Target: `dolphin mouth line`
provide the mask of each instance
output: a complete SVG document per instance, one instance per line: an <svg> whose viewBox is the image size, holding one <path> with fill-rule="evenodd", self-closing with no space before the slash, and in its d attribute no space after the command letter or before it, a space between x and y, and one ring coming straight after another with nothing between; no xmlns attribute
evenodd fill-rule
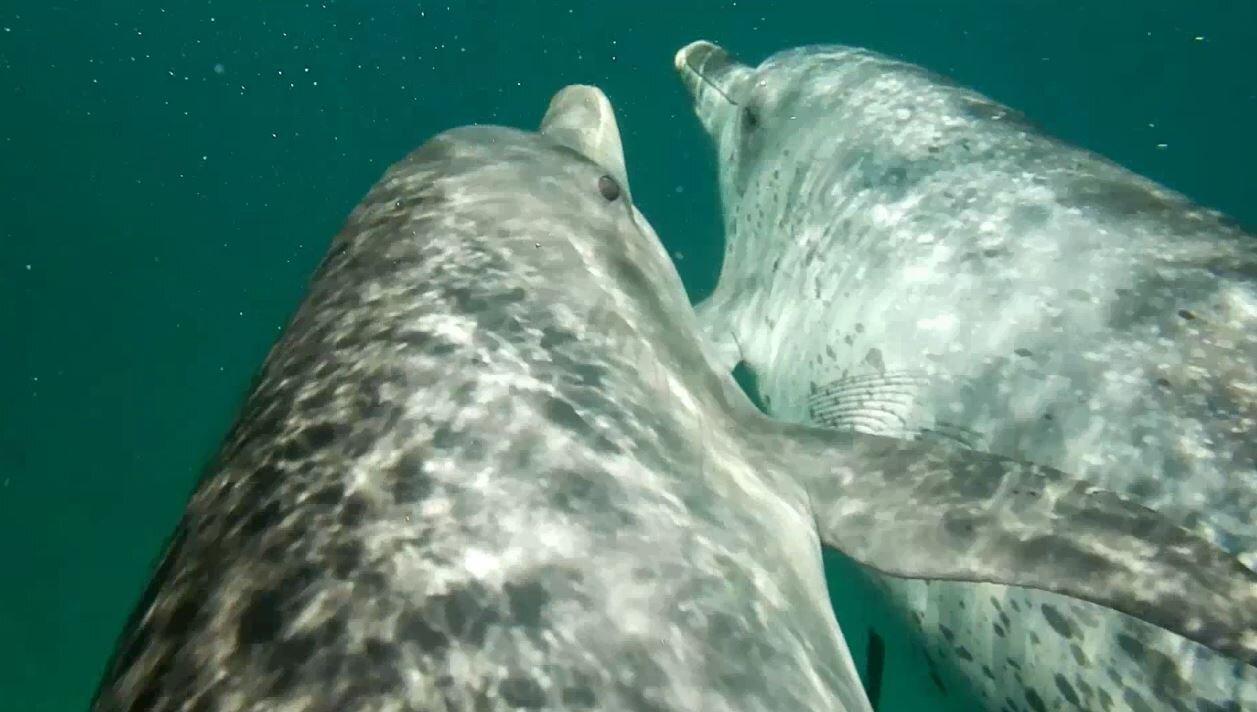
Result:
<svg viewBox="0 0 1257 712"><path fill-rule="evenodd" d="M739 102L733 100L725 91L698 68L693 65L689 56L686 56L684 62L685 68L696 77L704 84L709 87L723 98L727 102L733 106L740 106Z"/></svg>

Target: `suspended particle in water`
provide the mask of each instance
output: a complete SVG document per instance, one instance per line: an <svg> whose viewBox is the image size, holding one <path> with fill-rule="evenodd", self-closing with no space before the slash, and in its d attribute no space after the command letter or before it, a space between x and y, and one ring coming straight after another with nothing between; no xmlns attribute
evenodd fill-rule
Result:
<svg viewBox="0 0 1257 712"><path fill-rule="evenodd" d="M214 73L220 75L224 74L225 70L225 66L221 63L216 63L213 68Z"/></svg>

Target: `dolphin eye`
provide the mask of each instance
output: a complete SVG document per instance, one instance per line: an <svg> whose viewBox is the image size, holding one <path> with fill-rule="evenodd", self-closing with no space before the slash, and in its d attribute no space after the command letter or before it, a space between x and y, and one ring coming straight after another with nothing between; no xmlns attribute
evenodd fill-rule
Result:
<svg viewBox="0 0 1257 712"><path fill-rule="evenodd" d="M751 131L759 127L759 118L755 111L748 107L743 109L743 125L746 130Z"/></svg>
<svg viewBox="0 0 1257 712"><path fill-rule="evenodd" d="M621 189L617 181L609 175L603 175L598 180L598 189L601 195L609 202L614 201L620 197L621 193Z"/></svg>

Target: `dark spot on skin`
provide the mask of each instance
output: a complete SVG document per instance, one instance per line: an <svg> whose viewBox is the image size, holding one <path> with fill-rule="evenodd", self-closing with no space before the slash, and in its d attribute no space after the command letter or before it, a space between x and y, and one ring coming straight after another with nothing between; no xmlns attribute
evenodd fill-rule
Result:
<svg viewBox="0 0 1257 712"><path fill-rule="evenodd" d="M938 690L945 696L949 693L948 692L937 669L933 660L927 655L927 666L930 678Z"/></svg>
<svg viewBox="0 0 1257 712"><path fill-rule="evenodd" d="M321 424L308 427L302 431L302 435L311 449L316 450L324 448L331 444L336 434L336 429L333 425L327 424Z"/></svg>
<svg viewBox="0 0 1257 712"><path fill-rule="evenodd" d="M465 588L454 590L441 596L432 597L443 614L448 631L454 636L472 645L479 645L483 643L489 626L499 623L499 617L496 607L489 605L487 593L480 584L472 584Z"/></svg>
<svg viewBox="0 0 1257 712"><path fill-rule="evenodd" d="M361 567L364 553L364 549L361 542L351 540L339 543L332 550L330 556L330 563L333 574L342 579L348 579Z"/></svg>
<svg viewBox="0 0 1257 712"><path fill-rule="evenodd" d="M403 454L389 472L391 484L390 490L394 500L398 504L411 504L426 499L432 493L432 483L423 470L424 460L420 453L412 450Z"/></svg>
<svg viewBox="0 0 1257 712"><path fill-rule="evenodd" d="M1028 349L1024 348L1018 348L1013 351L1017 356L1026 357L1032 356L1032 352Z"/></svg>
<svg viewBox="0 0 1257 712"><path fill-rule="evenodd" d="M540 340L540 345L542 349L550 350L554 348L576 340L575 336L571 332L548 327L542 330L542 336Z"/></svg>
<svg viewBox="0 0 1257 712"><path fill-rule="evenodd" d="M345 500L340 513L339 519L340 523L346 526L356 526L361 523L368 509L366 499L361 495L356 493L351 495Z"/></svg>
<svg viewBox="0 0 1257 712"><path fill-rule="evenodd" d="M1053 606L1049 604L1043 604L1042 607L1043 616L1051 627L1061 636L1068 639L1074 637L1074 632L1073 627L1067 619Z"/></svg>
<svg viewBox="0 0 1257 712"><path fill-rule="evenodd" d="M392 665L396 663L399 657L399 653L393 646L378 638L372 638L365 641L364 650L368 659L373 666L381 666Z"/></svg>
<svg viewBox="0 0 1257 712"><path fill-rule="evenodd" d="M971 662L974 660L973 655L963 646L961 646L956 649L956 654L960 659Z"/></svg>
<svg viewBox="0 0 1257 712"><path fill-rule="evenodd" d="M940 630L947 641L949 643L953 642L955 637L953 631L949 627L945 626L940 626Z"/></svg>
<svg viewBox="0 0 1257 712"><path fill-rule="evenodd" d="M448 424L441 424L434 432L432 438L432 446L439 449L448 449L457 445L458 441L457 434L450 428Z"/></svg>
<svg viewBox="0 0 1257 712"><path fill-rule="evenodd" d="M1047 712L1047 708L1041 697L1033 689L1025 688L1025 695L1026 701L1030 708L1036 712Z"/></svg>
<svg viewBox="0 0 1257 712"><path fill-rule="evenodd" d="M992 624L995 634L999 637L1005 637L1006 633L1005 629L998 623L993 622Z"/></svg>
<svg viewBox="0 0 1257 712"><path fill-rule="evenodd" d="M603 198L609 202L617 200L621 194L621 187L615 179L608 175L603 175L598 180L598 189Z"/></svg>
<svg viewBox="0 0 1257 712"><path fill-rule="evenodd" d="M748 131L754 131L759 127L760 123L758 116L755 111L748 107L745 107L742 112L743 118L743 127Z"/></svg>
<svg viewBox="0 0 1257 712"><path fill-rule="evenodd" d="M1104 688L1097 688L1097 694L1103 708L1107 711L1112 709L1113 705L1113 698L1106 692Z"/></svg>
<svg viewBox="0 0 1257 712"><path fill-rule="evenodd" d="M1145 653L1144 645L1131 636L1123 634L1119 634L1117 640L1119 646L1127 655L1136 660L1141 659Z"/></svg>
<svg viewBox="0 0 1257 712"><path fill-rule="evenodd" d="M1075 643L1071 643L1070 649L1073 656L1078 665L1084 667L1088 666L1090 662L1089 660L1081 648Z"/></svg>
<svg viewBox="0 0 1257 712"><path fill-rule="evenodd" d="M396 631L397 638L401 641L409 641L417 645L421 651L432 653L438 653L449 646L449 638L431 626L425 619L421 612L413 610L403 611L398 619Z"/></svg>
<svg viewBox="0 0 1257 712"><path fill-rule="evenodd" d="M1155 383L1159 386L1167 389L1171 387L1171 383L1167 378L1161 377L1156 379Z"/></svg>
<svg viewBox="0 0 1257 712"><path fill-rule="evenodd" d="M958 539L963 540L968 540L972 538L975 528L971 514L962 512L958 513L950 510L944 516L943 523L943 527L949 534ZM969 478L966 482L973 482L977 478ZM948 641L952 640L949 636Z"/></svg>
<svg viewBox="0 0 1257 712"><path fill-rule="evenodd" d="M880 373L885 371L884 361L882 352L876 348L872 348L865 355L864 362Z"/></svg>
<svg viewBox="0 0 1257 712"><path fill-rule="evenodd" d="M563 689L562 694L562 701L565 706L581 709L591 709L597 704L597 699L592 690L587 687L568 687Z"/></svg>
<svg viewBox="0 0 1257 712"><path fill-rule="evenodd" d="M274 640L282 627L282 620L279 595L275 590L257 592L241 615L237 635L239 644L243 646L268 643Z"/></svg>
<svg viewBox="0 0 1257 712"><path fill-rule="evenodd" d="M508 600L513 621L518 624L529 627L538 626L542 620L542 614L549 602L550 598L544 587L538 581L531 581L519 584L512 582L507 582L503 588Z"/></svg>
<svg viewBox="0 0 1257 712"><path fill-rule="evenodd" d="M269 653L266 657L266 668L279 671L279 675L271 682L268 691L269 695L280 695L290 691L296 683L297 675L302 665L313 657L317 648L317 642L312 635L299 635L277 642L274 646L269 648Z"/></svg>
<svg viewBox="0 0 1257 712"><path fill-rule="evenodd" d="M170 613L162 630L163 637L183 639L193 627L199 617L200 609L200 599L196 593L187 593Z"/></svg>
<svg viewBox="0 0 1257 712"><path fill-rule="evenodd" d="M518 676L513 676L501 682L498 688L498 693L502 700L512 707L518 709L538 709L545 706L546 700L544 691L537 682L530 678Z"/></svg>
<svg viewBox="0 0 1257 712"><path fill-rule="evenodd" d="M984 676L993 681L995 680L995 676L989 666L983 664L982 669Z"/></svg>
<svg viewBox="0 0 1257 712"><path fill-rule="evenodd" d="M1182 309L1177 312L1180 317L1186 320L1192 320L1196 319L1196 315L1192 312L1186 309Z"/></svg>
<svg viewBox="0 0 1257 712"><path fill-rule="evenodd" d="M569 402L551 396L546 402L544 412L547 419L572 431L584 435L592 434L592 428L579 414Z"/></svg>
<svg viewBox="0 0 1257 712"><path fill-rule="evenodd" d="M1076 706L1080 705L1081 701L1073 687L1062 674L1057 673L1054 678L1055 683L1062 696L1070 703Z"/></svg>
<svg viewBox="0 0 1257 712"><path fill-rule="evenodd" d="M241 527L242 535L252 536L271 528L282 518L279 502L272 500L248 517Z"/></svg>
<svg viewBox="0 0 1257 712"><path fill-rule="evenodd" d="M1137 693L1132 688L1126 688L1123 695L1123 699L1126 703L1132 712L1154 712L1153 708Z"/></svg>
<svg viewBox="0 0 1257 712"><path fill-rule="evenodd" d="M342 484L338 483L333 483L317 491L311 496L310 501L321 506L331 506L340 502L344 495L344 488Z"/></svg>

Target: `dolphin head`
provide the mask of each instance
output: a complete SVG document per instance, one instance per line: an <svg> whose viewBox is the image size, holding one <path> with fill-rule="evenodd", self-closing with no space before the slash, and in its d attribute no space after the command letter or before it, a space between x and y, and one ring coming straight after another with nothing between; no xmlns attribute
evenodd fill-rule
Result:
<svg viewBox="0 0 1257 712"><path fill-rule="evenodd" d="M701 39L676 52L674 63L683 83L692 96L695 112L716 146L721 170L722 186L726 199L739 197L747 189L759 158L779 152L814 124L810 118L829 115L835 101L842 101L844 83L863 81L869 74L858 69L868 60L877 58L872 53L840 45L821 45L796 48L773 55L756 68L743 64L721 47Z"/></svg>
<svg viewBox="0 0 1257 712"><path fill-rule="evenodd" d="M350 231L356 243L349 251L360 265L368 254L381 263L392 264L395 254L407 248L399 243L441 235L440 252L472 248L483 256L458 260L489 278L488 256L508 267L514 280L548 308L570 314L604 314L652 337L648 341L686 352L697 350L693 310L679 276L658 235L632 201L620 135L611 103L598 88L574 85L555 94L536 131L484 125L457 128L438 134L392 170L359 210L360 218L392 229ZM431 229L430 221L440 221L439 229Z"/></svg>
<svg viewBox="0 0 1257 712"><path fill-rule="evenodd" d="M550 259L557 253L573 257L572 269L604 268L610 263L630 262L643 269L653 284L666 283L662 288L680 288L680 280L655 231L632 202L619 128L610 102L599 88L574 84L555 93L536 132L496 126L478 125L449 130L431 139L398 167L412 184L431 175L432 188L423 195L440 196L424 203L430 208L501 225L498 242L519 243L521 260Z"/></svg>

